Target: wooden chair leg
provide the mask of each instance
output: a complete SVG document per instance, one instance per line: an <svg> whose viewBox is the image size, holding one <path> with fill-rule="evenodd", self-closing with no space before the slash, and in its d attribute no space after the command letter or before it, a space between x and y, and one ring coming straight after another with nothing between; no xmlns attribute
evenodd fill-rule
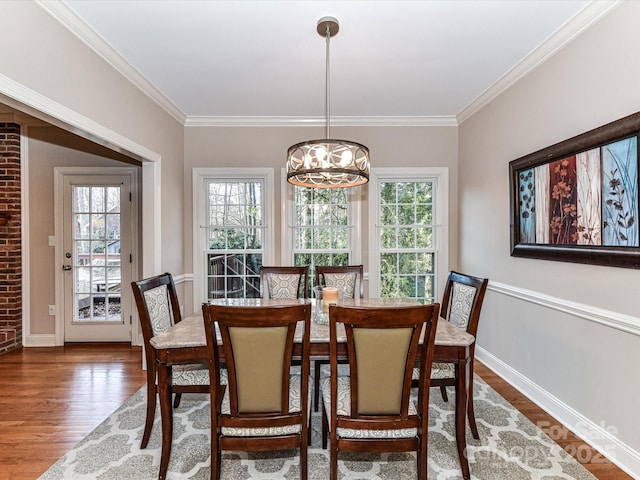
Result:
<svg viewBox="0 0 640 480"><path fill-rule="evenodd" d="M175 393L173 408L178 408L180 404L181 400L181 393Z"/></svg>
<svg viewBox="0 0 640 480"><path fill-rule="evenodd" d="M212 424L211 427L211 449L210 476L210 480L220 480L221 464L221 453L219 448L218 429L217 422L215 419L217 414L216 409L212 406L211 411Z"/></svg>
<svg viewBox="0 0 640 480"><path fill-rule="evenodd" d="M304 439L301 439L300 454L300 480L307 480L308 476L308 456L307 445L304 444Z"/></svg>
<svg viewBox="0 0 640 480"><path fill-rule="evenodd" d="M441 394L443 401L448 402L448 397L446 389L446 386L442 385L440 387Z"/></svg>
<svg viewBox="0 0 640 480"><path fill-rule="evenodd" d="M318 412L319 407L319 403L320 377L320 373L322 361L316 359L314 362L314 412Z"/></svg>
<svg viewBox="0 0 640 480"><path fill-rule="evenodd" d="M329 480L338 480L338 467L337 469L338 458L337 439L334 443L334 439L332 436L329 457L330 463Z"/></svg>
<svg viewBox="0 0 640 480"><path fill-rule="evenodd" d="M147 447L150 437L154 421L156 408L157 396L156 391L156 387L155 383L151 383L147 382L147 403L145 425L142 439L141 444L141 449L145 449Z"/></svg>
<svg viewBox="0 0 640 480"><path fill-rule="evenodd" d="M476 422L474 409L473 388L473 377L471 376L468 389L469 394L467 401L467 414L470 428L474 439L480 439L479 434Z"/></svg>
<svg viewBox="0 0 640 480"><path fill-rule="evenodd" d="M428 469L427 462L428 451L427 446L427 439L424 433L420 441L421 445L420 449L417 452L417 480L427 480L427 473Z"/></svg>
<svg viewBox="0 0 640 480"><path fill-rule="evenodd" d="M326 412L324 402L322 404L322 448L325 449L327 448L328 427L328 421Z"/></svg>

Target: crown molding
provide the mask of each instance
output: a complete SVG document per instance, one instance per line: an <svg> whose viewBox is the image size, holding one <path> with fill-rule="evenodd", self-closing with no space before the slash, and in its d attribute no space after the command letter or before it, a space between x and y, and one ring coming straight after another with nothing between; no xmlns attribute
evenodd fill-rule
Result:
<svg viewBox="0 0 640 480"><path fill-rule="evenodd" d="M516 82L543 63L620 4L624 0L593 0L564 24L546 40L477 97L455 116L339 117L331 117L331 124L337 126L396 126L400 127L415 126L457 126L465 121ZM187 116L172 102L137 70L133 67L99 35L94 31L71 9L64 2L53 0L34 0L37 4L59 22L158 105L184 126L196 127L243 126L254 127L325 126L325 117L255 117Z"/></svg>
<svg viewBox="0 0 640 480"><path fill-rule="evenodd" d="M226 117L212 116L191 116L186 119L185 126L190 127L324 127L326 123L326 117L299 117L291 116L287 117L247 116ZM331 117L331 126L360 126L409 127L413 126L424 127L457 127L458 123L455 116L435 116L431 117L409 116L402 116L384 117Z"/></svg>
<svg viewBox="0 0 640 480"><path fill-rule="evenodd" d="M63 1L47 0L35 0L36 3L78 38L141 91L176 120L184 125L186 118L184 113L113 48L98 34L93 30L69 7Z"/></svg>
<svg viewBox="0 0 640 480"><path fill-rule="evenodd" d="M549 37L487 89L477 97L460 112L456 116L458 123L461 124L520 79L525 76L571 42L607 14L621 4L623 0L593 0L564 24Z"/></svg>

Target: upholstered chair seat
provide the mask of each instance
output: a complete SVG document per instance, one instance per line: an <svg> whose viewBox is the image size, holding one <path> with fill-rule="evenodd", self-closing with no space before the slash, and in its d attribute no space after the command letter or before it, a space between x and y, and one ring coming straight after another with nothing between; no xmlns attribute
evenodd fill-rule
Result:
<svg viewBox="0 0 640 480"><path fill-rule="evenodd" d="M209 374L207 364L198 364L196 365L176 365L172 367L172 382L174 386L183 385L202 385L209 386Z"/></svg>
<svg viewBox="0 0 640 480"><path fill-rule="evenodd" d="M382 438L392 439L417 437L417 428L399 429L387 429L383 430L369 429L360 429L338 428L337 435L342 438L362 439L363 438L371 439ZM349 376L339 376L337 386L337 414L340 416L351 416L351 401L350 384L351 380ZM323 378L320 385L322 393L322 397L325 411L330 411L330 403L331 399L330 392L330 378ZM417 415L417 410L413 401L408 405L408 415Z"/></svg>
<svg viewBox="0 0 640 480"><path fill-rule="evenodd" d="M435 362L432 364L431 379L435 380L442 379L455 379L455 365L452 363L445 363ZM419 380L419 368L414 368L413 373L413 380Z"/></svg>
<svg viewBox="0 0 640 480"><path fill-rule="evenodd" d="M301 429L301 424L293 424L295 425L272 426L261 428L242 428L222 427L221 432L224 435L239 437L274 436L300 434ZM301 386L300 375L291 375L289 385L289 413L299 413L301 410ZM231 412L229 392L226 388L221 407L221 413L228 416Z"/></svg>

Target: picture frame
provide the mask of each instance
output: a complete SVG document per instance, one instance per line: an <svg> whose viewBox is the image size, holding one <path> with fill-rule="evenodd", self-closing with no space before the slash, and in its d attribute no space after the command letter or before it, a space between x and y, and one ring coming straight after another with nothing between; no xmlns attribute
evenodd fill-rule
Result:
<svg viewBox="0 0 640 480"><path fill-rule="evenodd" d="M639 195L638 173L640 122L639 112L509 162L511 256L628 268L640 268L640 225L638 221Z"/></svg>

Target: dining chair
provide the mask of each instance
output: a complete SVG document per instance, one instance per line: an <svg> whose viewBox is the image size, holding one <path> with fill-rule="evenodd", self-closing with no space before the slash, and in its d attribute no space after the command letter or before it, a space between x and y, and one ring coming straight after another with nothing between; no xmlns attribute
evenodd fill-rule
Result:
<svg viewBox="0 0 640 480"><path fill-rule="evenodd" d="M356 298L356 292L360 298L364 298L363 265L349 265L345 266L315 266L315 285L322 287L335 287L342 289L345 298Z"/></svg>
<svg viewBox="0 0 640 480"><path fill-rule="evenodd" d="M160 275L133 282L131 284L139 316L143 336L147 378L147 403L145 425L140 449L146 448L151 434L156 410L157 380L157 372L155 350L150 343L151 338L165 331L171 326L181 321L181 316L175 284L170 273L165 273ZM171 370L172 389L175 393L174 408L179 406L182 393L207 393L209 389L209 372L206 364L174 365Z"/></svg>
<svg viewBox="0 0 640 480"><path fill-rule="evenodd" d="M245 307L225 305L203 304L203 314L206 333L210 375L212 379L210 387L211 405L211 479L220 479L221 450L248 451L266 451L298 448L300 452L300 479L307 479L307 447L309 436L308 422L309 350L311 306L308 302L294 305L289 304ZM303 322L304 331L302 336L301 367L295 374L290 371L292 362L295 330L298 322ZM222 385L218 367L223 353L228 373L227 385ZM216 335L216 324L219 330L222 341L220 346Z"/></svg>
<svg viewBox="0 0 640 480"><path fill-rule="evenodd" d="M333 305L329 306L330 376L321 381L323 412L322 440L324 449L330 436L330 480L337 480L337 458L340 452L417 452L417 479L427 479L428 416L430 371L433 356L439 304L379 308ZM344 325L346 337L346 351L350 369L348 376L338 376L338 323ZM419 373L417 398L411 396L413 370L417 356L421 359Z"/></svg>
<svg viewBox="0 0 640 480"><path fill-rule="evenodd" d="M356 298L356 291L360 299L364 298L363 265L349 265L345 266L315 266L315 286L322 287L335 287L343 290L344 298ZM322 365L327 365L330 361L322 359L316 359L314 362L314 411L318 411L319 405L319 392L320 378Z"/></svg>
<svg viewBox="0 0 640 480"><path fill-rule="evenodd" d="M451 270L446 283L442 303L442 308L440 314L442 318L461 328L476 337L482 306L489 279L475 277ZM446 386L455 386L458 373L459 375L457 364L438 362L434 362L432 366L431 381L431 386L440 388L441 394L444 401L448 401ZM470 428L475 439L480 439L475 418L473 399L473 378L475 350L475 341L470 348L470 357L468 391L467 414ZM414 369L414 379L418 378L418 369Z"/></svg>
<svg viewBox="0 0 640 480"><path fill-rule="evenodd" d="M262 266L260 269L260 298L287 299L306 298L308 293L307 286L308 266Z"/></svg>

